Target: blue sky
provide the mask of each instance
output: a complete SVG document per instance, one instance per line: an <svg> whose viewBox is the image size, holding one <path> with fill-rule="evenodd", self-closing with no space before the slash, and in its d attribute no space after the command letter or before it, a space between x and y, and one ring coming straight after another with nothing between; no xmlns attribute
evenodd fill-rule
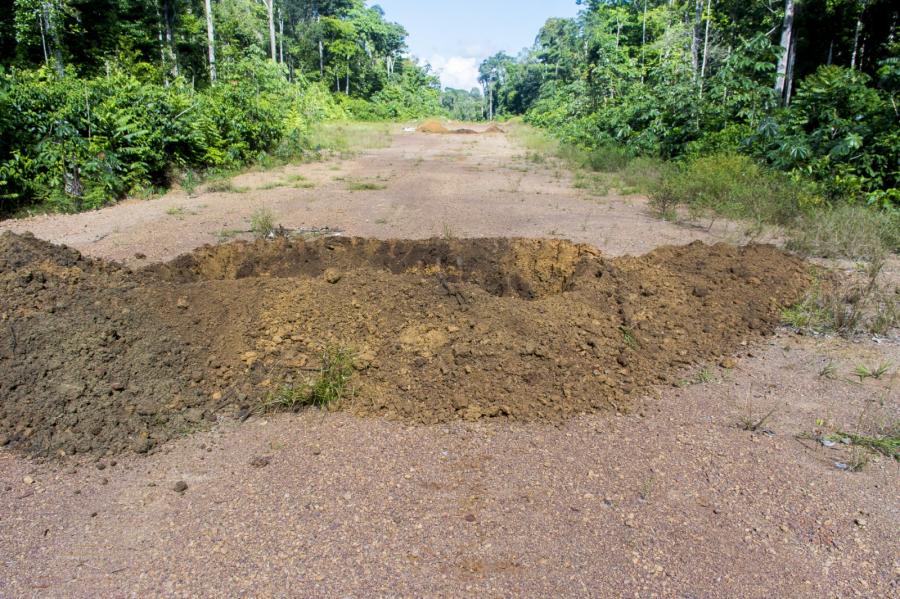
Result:
<svg viewBox="0 0 900 599"><path fill-rule="evenodd" d="M411 53L422 62L429 62L440 75L444 86L468 89L477 86L477 66L484 58L502 50L515 56L524 47L531 46L541 26L550 17L574 17L579 9L574 0L444 0L434 1L412 0L376 0L368 3L381 5L387 19L401 23L409 32L408 42Z"/></svg>

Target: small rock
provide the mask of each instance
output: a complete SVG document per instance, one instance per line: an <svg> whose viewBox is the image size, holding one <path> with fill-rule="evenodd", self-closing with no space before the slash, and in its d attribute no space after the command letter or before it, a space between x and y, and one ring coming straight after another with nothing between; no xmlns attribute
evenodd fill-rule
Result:
<svg viewBox="0 0 900 599"><path fill-rule="evenodd" d="M709 292L707 288L703 286L697 286L693 288L693 295L697 297L702 298L707 296Z"/></svg>
<svg viewBox="0 0 900 599"><path fill-rule="evenodd" d="M250 465L257 468L262 468L268 466L271 462L271 456L256 456L250 460Z"/></svg>
<svg viewBox="0 0 900 599"><path fill-rule="evenodd" d="M189 303L186 297L179 297L176 303L176 307L180 308L181 309L186 309L189 307Z"/></svg>
<svg viewBox="0 0 900 599"><path fill-rule="evenodd" d="M10 443L10 440L9 436L4 434L0 434L0 447L5 446Z"/></svg>
<svg viewBox="0 0 900 599"><path fill-rule="evenodd" d="M318 456L319 455L323 452L322 451L320 447L314 447L312 450L312 455Z"/></svg>
<svg viewBox="0 0 900 599"><path fill-rule="evenodd" d="M94 465L97 469L102 471L103 470L106 468L106 464L102 462L98 462Z"/></svg>
<svg viewBox="0 0 900 599"><path fill-rule="evenodd" d="M325 269L324 275L325 281L331 284L335 284L341 280L342 276L341 272L333 268Z"/></svg>
<svg viewBox="0 0 900 599"><path fill-rule="evenodd" d="M35 482L33 478L29 476L25 476L23 479L23 482L28 485L34 484L34 482Z"/></svg>
<svg viewBox="0 0 900 599"><path fill-rule="evenodd" d="M181 480L174 483L173 490L178 493L184 493L188 488L187 482Z"/></svg>
<svg viewBox="0 0 900 599"><path fill-rule="evenodd" d="M727 369L733 369L737 366L737 362L734 358L730 357L724 357L720 362L720 367Z"/></svg>
<svg viewBox="0 0 900 599"><path fill-rule="evenodd" d="M100 483L102 485L107 485L109 482L108 478L104 478L101 478Z"/></svg>
<svg viewBox="0 0 900 599"><path fill-rule="evenodd" d="M861 528L866 526L868 521L863 518L855 518L854 520L854 524Z"/></svg>
<svg viewBox="0 0 900 599"><path fill-rule="evenodd" d="M126 387L123 383L119 382L114 382L110 384L113 391L119 392L124 391Z"/></svg>
<svg viewBox="0 0 900 599"><path fill-rule="evenodd" d="M476 521L476 517L472 514L467 514L464 516L464 520L471 523Z"/></svg>
<svg viewBox="0 0 900 599"><path fill-rule="evenodd" d="M140 252L136 252L134 255L134 258L140 260L146 259L146 255L144 253Z"/></svg>

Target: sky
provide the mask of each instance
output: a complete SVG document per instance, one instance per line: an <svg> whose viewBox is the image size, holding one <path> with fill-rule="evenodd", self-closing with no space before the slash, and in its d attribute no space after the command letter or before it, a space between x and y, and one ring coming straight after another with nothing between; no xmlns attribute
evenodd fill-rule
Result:
<svg viewBox="0 0 900 599"><path fill-rule="evenodd" d="M387 19L402 24L409 33L408 44L410 53L422 63L428 62L439 75L444 86L465 89L478 87L478 66L482 60L501 50L515 56L524 48L532 45L539 30L549 17L574 17L579 9L575 0L444 0L437 1L409 0L376 0L368 3L381 5Z"/></svg>

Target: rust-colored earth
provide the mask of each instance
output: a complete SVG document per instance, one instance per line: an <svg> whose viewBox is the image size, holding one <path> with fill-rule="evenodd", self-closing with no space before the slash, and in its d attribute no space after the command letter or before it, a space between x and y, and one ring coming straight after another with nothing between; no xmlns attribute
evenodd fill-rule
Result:
<svg viewBox="0 0 900 599"><path fill-rule="evenodd" d="M0 290L3 332L0 350L0 432L11 444L38 454L133 451L146 452L173 437L202 428L222 417L245 418L277 387L301 381L316 367L323 347L342 346L355 352L354 393L335 407L355 414L428 423L500 417L522 420L553 419L604 409L628 410L630 398L657 384L673 382L686 365L720 358L771 333L778 323L780 307L800 299L807 282L803 262L769 245L663 247L641 257L604 258L594 247L557 240L495 239L374 240L357 238L244 242L205 247L166 263L135 271L30 237L5 232L0 239Z"/></svg>

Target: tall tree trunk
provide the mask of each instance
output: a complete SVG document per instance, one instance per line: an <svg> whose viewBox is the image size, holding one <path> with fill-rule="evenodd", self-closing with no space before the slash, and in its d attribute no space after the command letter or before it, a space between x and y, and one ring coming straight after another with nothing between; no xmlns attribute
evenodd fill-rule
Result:
<svg viewBox="0 0 900 599"><path fill-rule="evenodd" d="M56 22L54 13L54 9L50 0L45 0L41 2L42 15L44 22L44 30L49 40L49 48L50 52L53 56L54 68L58 76L62 78L65 74L59 33Z"/></svg>
<svg viewBox="0 0 900 599"><path fill-rule="evenodd" d="M700 96L702 97L703 93L704 81L708 59L709 39L710 33L711 11L711 0L707 0L705 32L704 36L703 53L702 63L700 73Z"/></svg>
<svg viewBox="0 0 900 599"><path fill-rule="evenodd" d="M175 5L176 0L163 0L163 14L165 37L168 58L171 66L170 73L173 78L177 78L180 74L179 70L178 59L174 39L174 19L177 9Z"/></svg>
<svg viewBox="0 0 900 599"><path fill-rule="evenodd" d="M279 61L282 65L284 62L284 19L282 14L279 9Z"/></svg>
<svg viewBox="0 0 900 599"><path fill-rule="evenodd" d="M790 50L786 78L786 87L784 97L784 102L785 106L789 105L791 100L794 81L794 68L796 57L796 40L792 40Z"/></svg>
<svg viewBox="0 0 900 599"><path fill-rule="evenodd" d="M691 30L691 57L692 69L695 76L698 74L700 65L699 51L700 39L700 35L702 24L703 0L695 0L694 15Z"/></svg>
<svg viewBox="0 0 900 599"><path fill-rule="evenodd" d="M161 13L158 4L156 10L158 25L158 41L160 53L160 64L164 79L164 86L168 88L169 84L167 62L167 54L165 44L164 24L163 23L164 18Z"/></svg>
<svg viewBox="0 0 900 599"><path fill-rule="evenodd" d="M205 8L207 27L208 50L209 74L211 83L215 83L217 79L217 75L215 51L215 36L211 0L205 0Z"/></svg>
<svg viewBox="0 0 900 599"><path fill-rule="evenodd" d="M859 49L859 42L863 27L862 17L867 5L867 0L862 0L860 3L860 11L857 17L854 38L853 49L851 59L851 69L855 69L857 65Z"/></svg>
<svg viewBox="0 0 900 599"><path fill-rule="evenodd" d="M793 36L793 29L795 9L795 4L794 0L785 0L785 12L782 29L780 45L782 50L778 60L777 67L776 81L774 89L783 100L785 89L785 85L788 67L790 60L790 52Z"/></svg>
<svg viewBox="0 0 900 599"><path fill-rule="evenodd" d="M645 56L646 34L646 26L647 4L647 0L644 0L643 8L642 29L642 35L641 52L640 59L641 73L640 80L642 84L644 81L644 72Z"/></svg>
<svg viewBox="0 0 900 599"><path fill-rule="evenodd" d="M45 26L43 14L39 12L38 17L43 53L45 65L49 68L50 64L48 46L45 33Z"/></svg>
<svg viewBox="0 0 900 599"><path fill-rule="evenodd" d="M264 0L267 11L270 45L270 52L272 61L277 62L275 29L274 20L274 0Z"/></svg>

